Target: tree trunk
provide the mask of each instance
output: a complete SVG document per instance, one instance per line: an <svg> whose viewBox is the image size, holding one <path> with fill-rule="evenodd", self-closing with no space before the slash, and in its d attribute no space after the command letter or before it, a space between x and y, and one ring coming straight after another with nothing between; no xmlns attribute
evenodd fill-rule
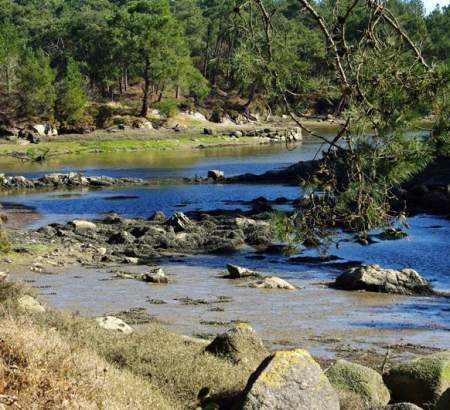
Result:
<svg viewBox="0 0 450 410"><path fill-rule="evenodd" d="M128 69L126 66L123 71L124 85L124 89L126 93L128 90Z"/></svg>
<svg viewBox="0 0 450 410"><path fill-rule="evenodd" d="M175 98L178 100L180 98L181 90L179 85L177 85L176 89L176 93Z"/></svg>
<svg viewBox="0 0 450 410"><path fill-rule="evenodd" d="M255 96L256 88L256 82L253 82L250 88L247 104L246 102L245 106L247 109L252 102Z"/></svg>
<svg viewBox="0 0 450 410"><path fill-rule="evenodd" d="M141 115L143 117L147 117L148 112L149 108L149 102L150 78L150 72L149 74L150 68L150 62L148 57L146 57L145 65L144 70L143 76L144 80L144 84L143 97Z"/></svg>

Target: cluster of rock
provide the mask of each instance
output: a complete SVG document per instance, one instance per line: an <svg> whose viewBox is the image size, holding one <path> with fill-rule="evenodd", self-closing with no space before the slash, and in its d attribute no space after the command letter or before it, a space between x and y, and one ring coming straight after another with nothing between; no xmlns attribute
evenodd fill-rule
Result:
<svg viewBox="0 0 450 410"><path fill-rule="evenodd" d="M277 409L282 410L412 410L448 410L450 406L450 351L443 352L411 360L394 366L383 375L370 368L343 360L338 360L324 372L307 351L300 349L289 351L277 351L270 354L253 329L245 324L240 324L217 336L204 350L207 354L212 354L253 370L241 397L240 404L236 408L247 410Z"/></svg>
<svg viewBox="0 0 450 410"><path fill-rule="evenodd" d="M292 128L277 129L275 128L253 129L247 129L243 128L238 130L234 130L230 132L228 132L228 136L236 138L247 137L256 137L261 144L273 143L292 142L292 143L301 142L303 138L301 128L297 127ZM214 135L218 132L211 128L204 128L204 135Z"/></svg>
<svg viewBox="0 0 450 410"><path fill-rule="evenodd" d="M66 174L62 173L56 173L48 174L42 177L33 179L22 176L7 176L3 174L0 174L0 189L7 189L9 190L59 188L84 187L101 187L125 185L144 185L147 183L145 180L136 178L116 178L105 176L85 176L81 173L71 172Z"/></svg>
<svg viewBox="0 0 450 410"><path fill-rule="evenodd" d="M406 295L431 295L434 293L429 283L421 277L419 273L412 269L403 269L399 270L382 268L378 265L362 265L347 270L337 277L333 285L336 288L344 290L364 290L372 292L388 293Z"/></svg>
<svg viewBox="0 0 450 410"><path fill-rule="evenodd" d="M12 142L21 141L26 141L32 143L39 143L42 137L53 137L58 135L57 129L52 125L48 123L38 124L30 126L23 128L12 126L0 125L0 139L5 139Z"/></svg>
<svg viewBox="0 0 450 410"><path fill-rule="evenodd" d="M192 219L179 211L168 218L160 211L148 218L125 219L113 213L106 214L103 219L91 221L77 220L64 224L55 223L39 229L36 234L38 240L59 242L65 246L72 244L94 244L99 251L97 257L97 262L140 263L145 263L159 257L181 254L212 253L231 253L246 245L264 248L270 245L273 236L269 222L261 220L257 221L243 216L227 215L213 216L209 214L201 214Z"/></svg>

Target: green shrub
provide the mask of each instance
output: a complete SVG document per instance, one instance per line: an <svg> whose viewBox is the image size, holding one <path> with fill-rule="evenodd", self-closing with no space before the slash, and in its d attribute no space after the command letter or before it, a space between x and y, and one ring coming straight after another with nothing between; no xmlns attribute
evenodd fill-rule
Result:
<svg viewBox="0 0 450 410"><path fill-rule="evenodd" d="M168 98L161 101L155 104L154 105L155 108L159 110L162 115L168 118L173 117L179 112L179 109L177 101L173 99Z"/></svg>

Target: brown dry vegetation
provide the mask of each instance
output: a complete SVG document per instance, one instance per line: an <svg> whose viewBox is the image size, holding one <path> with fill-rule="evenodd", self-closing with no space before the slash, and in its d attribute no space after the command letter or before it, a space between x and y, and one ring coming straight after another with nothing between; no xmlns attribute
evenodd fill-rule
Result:
<svg viewBox="0 0 450 410"><path fill-rule="evenodd" d="M9 408L36 409L182 409L195 408L197 394L202 387L209 387L218 400L230 399L242 390L252 369L246 369L203 352L203 345L190 342L170 332L158 324L152 324L128 336L100 330L92 320L54 311L41 314L22 313L17 307L15 301L25 290L15 285L2 285L0 291L0 403L10 399L16 403Z"/></svg>

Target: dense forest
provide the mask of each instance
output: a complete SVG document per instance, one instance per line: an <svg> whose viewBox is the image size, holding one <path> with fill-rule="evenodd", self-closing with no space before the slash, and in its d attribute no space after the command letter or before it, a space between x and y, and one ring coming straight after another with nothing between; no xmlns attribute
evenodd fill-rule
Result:
<svg viewBox="0 0 450 410"><path fill-rule="evenodd" d="M100 114L92 108L93 103L132 98L136 115L146 116L151 105L168 110L173 106L202 104L213 95L233 95L244 110L274 111L282 107L280 92L273 85L272 74L262 57L266 31L263 20L253 2L220 0L142 0L134 1L110 0L0 0L0 115L6 119L38 118L68 125L92 123ZM333 60L328 53L319 25L297 0L269 0L263 2L270 15L270 22L273 33L271 63L277 67L277 83L295 97L295 107L313 114L333 112L339 102ZM421 49L427 61L444 65L450 63L450 7L436 9L426 16L421 0L391 0L386 2L402 26ZM363 5L355 7L346 26L348 40L351 48L367 25L368 16ZM325 0L313 4L325 19L333 19L335 1Z"/></svg>

